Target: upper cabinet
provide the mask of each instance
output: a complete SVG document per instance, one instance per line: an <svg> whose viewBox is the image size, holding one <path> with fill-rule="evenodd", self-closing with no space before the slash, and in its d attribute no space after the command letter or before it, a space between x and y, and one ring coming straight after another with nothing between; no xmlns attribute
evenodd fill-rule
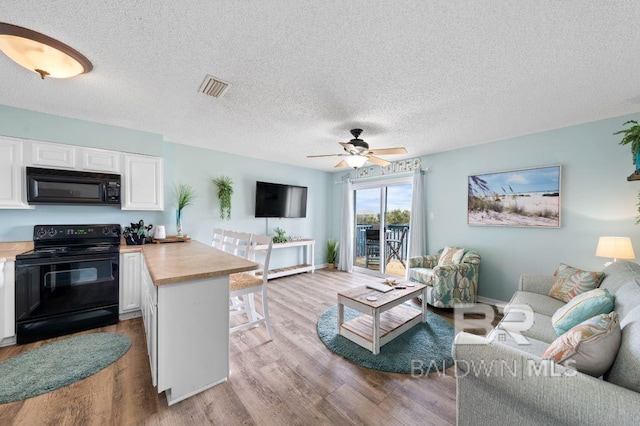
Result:
<svg viewBox="0 0 640 426"><path fill-rule="evenodd" d="M23 148L22 141L6 137L0 137L0 208L7 209L18 209L33 208L26 203L25 180L23 161Z"/></svg>
<svg viewBox="0 0 640 426"><path fill-rule="evenodd" d="M164 197L163 164L162 158L143 155L125 153L123 156L123 163L124 169L122 175L122 210L164 210Z"/></svg>
<svg viewBox="0 0 640 426"><path fill-rule="evenodd" d="M121 153L119 152L89 148L83 148L81 152L80 165L80 169L88 171L93 171L117 174L121 173L120 162Z"/></svg>
<svg viewBox="0 0 640 426"><path fill-rule="evenodd" d="M34 141L30 142L31 148L30 165L44 167L50 167L70 169L75 169L76 147L69 145L55 144Z"/></svg>
<svg viewBox="0 0 640 426"><path fill-rule="evenodd" d="M117 174L121 175L121 210L164 210L164 190L163 159L158 157L70 145L11 138L0 136L0 209L26 209L35 208L26 202L26 166Z"/></svg>

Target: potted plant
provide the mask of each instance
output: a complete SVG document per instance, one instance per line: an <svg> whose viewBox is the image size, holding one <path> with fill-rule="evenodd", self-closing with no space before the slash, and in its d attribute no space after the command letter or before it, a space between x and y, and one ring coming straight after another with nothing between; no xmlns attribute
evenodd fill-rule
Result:
<svg viewBox="0 0 640 426"><path fill-rule="evenodd" d="M278 227L273 229L276 234L273 238L272 236L272 241L275 243L286 243L292 240L291 239L291 238L286 236L286 231L281 228Z"/></svg>
<svg viewBox="0 0 640 426"><path fill-rule="evenodd" d="M636 167L636 174L640 173L640 126L636 120L629 120L622 125L632 124L629 128L618 131L614 133L614 135L623 134L624 136L618 144L623 145L631 144L631 149L634 163Z"/></svg>
<svg viewBox="0 0 640 426"><path fill-rule="evenodd" d="M177 209L176 212L177 237L183 237L182 226L182 210L186 207L193 204L196 197L196 192L191 186L187 184L180 183L175 186L174 191L176 202Z"/></svg>
<svg viewBox="0 0 640 426"><path fill-rule="evenodd" d="M226 176L222 176L211 180L211 182L217 186L217 196L219 200L220 204L220 218L230 220L231 208L231 198L233 194L233 182L231 178Z"/></svg>
<svg viewBox="0 0 640 426"><path fill-rule="evenodd" d="M327 243L327 255L328 269L332 270L335 269L335 264L337 259L338 249L338 244L339 244L336 240L332 239L329 239Z"/></svg>

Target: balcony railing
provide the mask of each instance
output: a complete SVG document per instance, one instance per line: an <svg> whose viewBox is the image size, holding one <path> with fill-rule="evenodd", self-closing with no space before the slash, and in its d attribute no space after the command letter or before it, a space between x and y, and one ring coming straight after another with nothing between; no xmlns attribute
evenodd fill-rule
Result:
<svg viewBox="0 0 640 426"><path fill-rule="evenodd" d="M398 240L402 237L400 256L402 261L406 264L407 256L407 251L408 231L409 225L387 225L385 233L385 240ZM366 257L366 230L374 228L372 224L356 224L356 257ZM385 244L385 258L387 260L390 254L390 250L387 244ZM407 233L403 233L404 229L407 229Z"/></svg>

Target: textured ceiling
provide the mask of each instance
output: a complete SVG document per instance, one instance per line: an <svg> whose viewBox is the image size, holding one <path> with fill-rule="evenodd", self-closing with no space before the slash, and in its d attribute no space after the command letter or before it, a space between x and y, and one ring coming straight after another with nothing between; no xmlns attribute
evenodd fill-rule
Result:
<svg viewBox="0 0 640 426"><path fill-rule="evenodd" d="M93 72L68 80L44 80L0 55L0 104L162 134L168 141L323 170L332 170L337 158L306 159L307 154L341 153L338 142L350 139L349 128L363 127L362 137L373 148L405 146L410 154L385 158L392 160L418 156L640 111L640 1L446 1L401 0L385 1L280 1L252 0L196 1L154 0L66 1L4 0L0 21L34 29L72 46L93 61ZM233 84L223 99L212 98L196 91L207 73Z"/></svg>

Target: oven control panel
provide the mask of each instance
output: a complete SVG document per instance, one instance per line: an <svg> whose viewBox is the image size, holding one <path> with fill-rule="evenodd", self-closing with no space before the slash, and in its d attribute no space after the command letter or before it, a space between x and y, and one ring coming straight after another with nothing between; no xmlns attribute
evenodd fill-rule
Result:
<svg viewBox="0 0 640 426"><path fill-rule="evenodd" d="M76 239L86 239L88 240L107 237L114 238L120 238L121 234L121 228L119 224L113 224L109 225L36 225L34 228L34 241L51 240Z"/></svg>

